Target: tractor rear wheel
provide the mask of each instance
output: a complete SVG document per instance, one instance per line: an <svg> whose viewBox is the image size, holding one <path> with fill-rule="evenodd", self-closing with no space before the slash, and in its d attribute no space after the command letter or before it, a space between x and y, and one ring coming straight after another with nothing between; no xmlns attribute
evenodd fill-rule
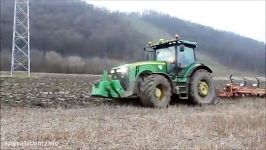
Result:
<svg viewBox="0 0 266 150"><path fill-rule="evenodd" d="M154 74L144 77L144 78L140 84L139 90L139 96L141 101L145 106L162 108L168 106L170 102L171 98L171 87L169 82L168 79L161 75Z"/></svg>
<svg viewBox="0 0 266 150"><path fill-rule="evenodd" d="M214 104L215 102L216 95L215 90L213 79L211 75L208 71L201 69L199 69L192 75L190 83L189 99L194 103L200 105L207 105Z"/></svg>

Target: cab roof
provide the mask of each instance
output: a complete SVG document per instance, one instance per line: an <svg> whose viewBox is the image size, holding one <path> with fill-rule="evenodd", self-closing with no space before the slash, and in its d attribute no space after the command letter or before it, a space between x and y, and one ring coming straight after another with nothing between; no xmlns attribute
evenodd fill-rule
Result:
<svg viewBox="0 0 266 150"><path fill-rule="evenodd" d="M174 40L169 40L165 41L150 45L150 47L154 49L158 49L166 47L169 47L175 45L181 45L183 44L188 47L195 48L197 47L197 43L195 42L193 42L185 40L181 40L173 39Z"/></svg>

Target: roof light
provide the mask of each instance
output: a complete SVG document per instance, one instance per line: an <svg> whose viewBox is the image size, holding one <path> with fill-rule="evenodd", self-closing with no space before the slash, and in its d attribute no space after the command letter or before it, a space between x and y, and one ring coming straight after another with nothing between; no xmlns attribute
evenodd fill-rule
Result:
<svg viewBox="0 0 266 150"><path fill-rule="evenodd" d="M180 37L177 33L175 36L176 40L180 40Z"/></svg>
<svg viewBox="0 0 266 150"><path fill-rule="evenodd" d="M159 42L159 44L162 44L164 41L164 39L160 39Z"/></svg>

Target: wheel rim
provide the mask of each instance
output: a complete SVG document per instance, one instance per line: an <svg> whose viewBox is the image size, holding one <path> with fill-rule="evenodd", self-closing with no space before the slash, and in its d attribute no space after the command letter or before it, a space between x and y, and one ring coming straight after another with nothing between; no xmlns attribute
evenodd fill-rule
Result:
<svg viewBox="0 0 266 150"><path fill-rule="evenodd" d="M198 92L201 97L206 97L209 93L209 87L206 81L200 81L199 85L198 86Z"/></svg>
<svg viewBox="0 0 266 150"><path fill-rule="evenodd" d="M165 88L161 85L157 85L159 86L156 86L155 90L155 94L154 92L156 98L160 101L166 100L165 99Z"/></svg>

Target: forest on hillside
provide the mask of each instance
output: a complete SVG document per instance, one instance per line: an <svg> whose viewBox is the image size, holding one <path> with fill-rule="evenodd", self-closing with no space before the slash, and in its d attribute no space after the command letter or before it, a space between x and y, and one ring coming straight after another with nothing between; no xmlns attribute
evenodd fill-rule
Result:
<svg viewBox="0 0 266 150"><path fill-rule="evenodd" d="M237 69L252 72L265 73L265 43L237 35L233 33L215 30L211 28L179 19L165 14L149 11L141 15L135 13L127 14L116 12L110 12L104 9L95 7L79 0L31 0L30 9L30 28L32 56L32 71L41 72L87 73L100 73L102 69L107 69L113 66L128 62L143 60L143 48L150 39L154 39L152 31L146 30L146 32L140 24L137 29L134 25L135 22L144 22L155 28L159 29L163 32L172 35L179 33L185 39L198 42L198 51L212 58L222 64ZM1 46L1 70L9 70L10 66L10 55L12 44L13 14L14 0L1 0L1 16L0 20L1 30L0 38Z"/></svg>

